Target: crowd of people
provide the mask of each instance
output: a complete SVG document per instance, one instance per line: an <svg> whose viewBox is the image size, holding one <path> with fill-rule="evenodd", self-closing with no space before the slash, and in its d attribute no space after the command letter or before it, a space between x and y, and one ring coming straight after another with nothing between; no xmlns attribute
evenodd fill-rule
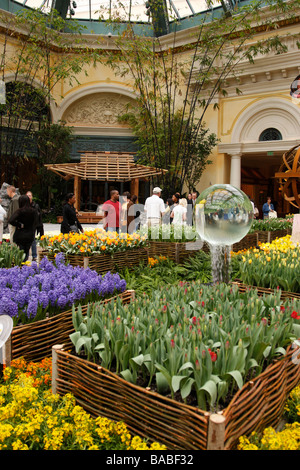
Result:
<svg viewBox="0 0 300 470"><path fill-rule="evenodd" d="M43 235L44 231L42 219L42 214L39 206L33 199L32 191L28 191L25 195L18 195L16 189L13 185L9 185L6 190L10 201L7 212L2 206L0 201L0 237L2 240L3 234L3 227L5 222L7 222L9 231L10 241L11 245L17 245L20 249L24 251L25 255L24 261L27 261L31 249L32 258L33 262L37 260L37 256L36 235Z"/></svg>
<svg viewBox="0 0 300 470"><path fill-rule="evenodd" d="M143 215L148 226L154 226L163 223L186 224L193 225L193 210L197 197L197 192L189 194L187 199L182 197L179 193L175 193L172 197L167 199L166 205L161 197L161 188L155 186L151 196L146 199L144 206L139 205L137 195L132 195L127 191L120 196L119 192L115 189L110 192L110 199L104 202L101 208L103 215L103 228L107 231L132 233L139 229ZM66 198L63 210L63 220L61 226L61 233L78 232L84 232L83 228L78 219L78 213L74 206L75 202L75 197L73 193L69 193Z"/></svg>
<svg viewBox="0 0 300 470"><path fill-rule="evenodd" d="M166 205L161 197L161 188L155 186L151 196L146 199L144 207L138 203L138 199L137 195L132 195L127 191L120 196L119 192L115 189L110 192L110 199L104 202L101 208L103 215L103 228L107 231L132 233L139 229L143 216L148 226L154 226L163 223L186 224L193 225L193 210L197 197L197 192L189 194L187 199L176 193L171 197L167 199ZM67 195L63 211L63 220L61 226L62 233L66 233L71 231L80 232L84 232L77 216L78 214L74 206L75 198L73 192Z"/></svg>
<svg viewBox="0 0 300 470"><path fill-rule="evenodd" d="M145 218L144 223L150 226L160 225L162 223L168 223L194 225L194 208L198 195L197 191L188 194L187 198L183 197L177 192L167 199L165 204L161 197L162 189L156 186L152 192L152 196L147 198L144 206L137 203L137 195L132 195L127 191L120 195L117 189L110 191L110 199L104 202L101 208L103 215L103 227L108 231L124 232L131 233L135 231L140 227L142 216ZM66 198L65 204L63 210L63 221L61 225L61 233L67 233L72 231L79 232L83 232L83 229L77 217L78 213L74 206L75 200L75 194L69 193ZM268 218L277 217L277 213L271 199L268 195L266 203L263 204L262 211L263 218ZM259 211L254 201L249 197L253 210L253 216L255 219L259 217Z"/></svg>
<svg viewBox="0 0 300 470"><path fill-rule="evenodd" d="M197 192L189 193L186 199L176 192L164 202L161 196L162 188L154 187L151 195L147 198L144 206L138 204L138 199L136 195L132 195L128 192L124 192L121 197L117 189L110 191L110 199L104 202L102 206L103 218L103 228L108 231L132 233L139 229L142 222L149 227L165 224L170 224L194 225L194 208L198 196ZM22 196L18 195L14 186L9 185L7 191L10 201L7 211L1 206L0 198L0 240L3 236L3 226L5 221L7 222L10 236L10 242L16 245L25 252L25 261L27 260L31 249L32 261L37 260L36 235L43 235L44 231L42 219L42 213L38 204L33 199L31 190ZM68 193L63 206L63 218L60 229L62 233L79 232L85 232L78 218L78 213L75 207L76 199L74 193ZM262 208L263 218L276 217L277 214L269 196ZM254 217L258 216L254 202L252 201Z"/></svg>

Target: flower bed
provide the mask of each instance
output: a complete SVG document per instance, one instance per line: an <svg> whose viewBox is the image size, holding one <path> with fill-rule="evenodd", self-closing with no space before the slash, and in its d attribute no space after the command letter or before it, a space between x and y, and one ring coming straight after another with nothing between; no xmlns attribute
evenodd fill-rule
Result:
<svg viewBox="0 0 300 470"><path fill-rule="evenodd" d="M238 276L241 281L245 284L274 289L278 287L285 291L297 293L300 294L300 264L299 260L300 252L300 248L299 244L293 244L290 239L290 234L285 237L276 239L271 243L261 243L258 248L248 251L240 255L240 270Z"/></svg>
<svg viewBox="0 0 300 470"><path fill-rule="evenodd" d="M193 242L200 238L199 237L196 230L194 226L185 225L179 224L162 224L158 226L149 227L146 225L141 227L138 232L140 236L144 237L149 240L160 242L175 242L179 243L188 242Z"/></svg>
<svg viewBox="0 0 300 470"><path fill-rule="evenodd" d="M12 245L8 242L4 241L5 242L0 242L0 268L10 268L14 266L20 266L23 262L25 255L24 251L19 249L16 245Z"/></svg>
<svg viewBox="0 0 300 470"><path fill-rule="evenodd" d="M169 448L206 449L208 421L205 411L223 409L230 431L225 440L231 447L236 440L239 429L238 423L247 408L247 422L241 429L252 429L261 425L263 420L278 420L281 410L280 404L291 384L299 382L300 373L291 361L288 345L300 335L298 313L300 309L300 302L294 299L282 301L278 292L268 296L258 296L254 290L240 293L238 288L222 285L218 288L202 287L197 283L155 292L152 300L147 295L125 306L120 305L92 306L84 321L79 307L74 318L75 333L71 335L77 356L63 352L59 357L57 386L60 393L74 392L82 405L87 406L91 413L111 413L111 417L123 416L129 426L138 427L140 433L155 439L164 435L163 441ZM264 394L262 402L255 399L243 402L243 396L249 394L249 380L254 384L254 395L264 388L265 383L273 383L266 387L268 400ZM81 332L84 327L88 332L97 323L97 336L83 338ZM274 374L266 371L279 356L275 368L281 372ZM261 402L265 410L265 417L257 413ZM277 379L284 382L284 387L273 386ZM270 398L270 388L276 392L276 397ZM267 409L276 408L271 417ZM89 375L88 383L83 379Z"/></svg>
<svg viewBox="0 0 300 470"><path fill-rule="evenodd" d="M249 233L258 232L269 232L285 230L286 231L291 231L293 222L294 221L290 218L280 218L274 219L276 218L272 218L268 219L254 219L250 230Z"/></svg>
<svg viewBox="0 0 300 470"><path fill-rule="evenodd" d="M78 266L87 267L99 273L104 273L109 271L114 272L125 267L137 266L141 263L147 263L148 256L147 251L147 242L146 238L137 234L121 234L119 235L115 232L106 232L98 228L97 230L85 232L84 234L62 234L45 237L41 237L40 245L42 249L40 256L40 260L45 256L54 261L56 253L64 253L67 261L73 266Z"/></svg>
<svg viewBox="0 0 300 470"><path fill-rule="evenodd" d="M0 269L0 314L5 314L12 317L15 325L28 323L52 316L63 311L80 302L85 303L102 299L124 291L127 283L117 274L108 273L103 277L91 270L65 265L63 253L55 257L55 263L51 263L47 258L43 259L39 266L35 263L30 266L14 267L10 269Z"/></svg>
<svg viewBox="0 0 300 470"><path fill-rule="evenodd" d="M186 281L200 281L203 283L211 282L212 278L211 273L211 264L210 255L202 250L198 250L194 256L187 259L180 264L165 257L161 256L153 258L149 258L147 267L142 265L130 270L127 269L120 271L120 275L126 280L127 289L134 289L137 295L141 295L145 292L149 293L164 286L166 290L172 285L176 285L184 279Z"/></svg>
<svg viewBox="0 0 300 470"><path fill-rule="evenodd" d="M40 240L40 245L42 249L52 254L59 253L64 253L67 255L82 255L88 257L105 253L111 255L115 253L127 251L140 247L145 247L147 243L147 238L136 233L130 235L126 233L117 234L116 232L107 232L102 229L97 229L92 231L87 231L84 233L74 233L45 236L42 236Z"/></svg>
<svg viewBox="0 0 300 470"><path fill-rule="evenodd" d="M239 441L238 450L300 450L300 385L292 390L285 404L284 413L284 424L279 431L271 427L267 427L262 433L254 432L248 437L244 436L240 437Z"/></svg>
<svg viewBox="0 0 300 470"><path fill-rule="evenodd" d="M142 450L165 450L165 446L155 443L150 445L138 436L131 435L125 424L121 422L114 422L103 417L92 418L89 414L76 404L74 396L70 394L63 397L50 393L52 360L46 359L38 363L27 363L23 358L14 362L11 367L4 369L3 378L0 389L0 450Z"/></svg>
<svg viewBox="0 0 300 470"><path fill-rule="evenodd" d="M255 431L261 431L267 426L277 426L283 413L283 406L286 398L290 392L300 381L300 367L293 363L292 359L295 352L289 350L284 358L267 367L263 374L246 383L239 392L235 395L227 408L218 413L216 421L215 415L158 394L146 388L134 385L106 369L61 349L55 351L57 375L57 383L55 391L61 395L74 394L77 402L94 417L101 415L116 421L121 420L125 422L129 430L151 441L157 440L163 444L170 450L205 450L209 448L210 440L209 435L213 435L212 446L215 440L215 427L210 431L213 420L218 422L223 416L222 430L218 432L219 441L217 449L235 449L239 439L243 435L248 435Z"/></svg>
<svg viewBox="0 0 300 470"><path fill-rule="evenodd" d="M63 344L67 347L73 347L69 336L74 330L72 319L72 308L56 315L52 317L41 320L25 325L21 325L14 327L10 338L5 345L5 361L8 366L11 361L21 357L28 361L41 361L43 358L51 356L53 344ZM101 302L105 303L114 299L119 298L123 304L130 302L135 292L131 290L127 290L115 296L107 298ZM83 314L85 314L87 309L87 304L82 307Z"/></svg>
<svg viewBox="0 0 300 470"><path fill-rule="evenodd" d="M197 251L203 247L203 243L201 241L189 242L162 242L152 240L149 242L148 257L153 258L161 256L166 257L175 262L179 264L183 263L189 257L194 256Z"/></svg>
<svg viewBox="0 0 300 470"><path fill-rule="evenodd" d="M148 247L148 257L153 258L161 256L166 257L179 264L186 260L189 256L194 256L197 251L203 247L203 245L194 227L187 225L161 224L163 225L152 227L143 226L139 232L142 236L147 238L149 242Z"/></svg>
<svg viewBox="0 0 300 470"><path fill-rule="evenodd" d="M149 240L149 244L148 257L165 256L178 263L182 263L187 257L192 256L200 249L206 252L210 251L209 245L205 242L201 241L195 227L184 225L164 224L158 227L152 227L150 228L143 226L139 232ZM271 242L277 238L291 234L292 226L292 221L289 219L270 219L266 220L254 220L251 228L248 234L240 241L232 245L232 251L235 252L256 247L261 242Z"/></svg>

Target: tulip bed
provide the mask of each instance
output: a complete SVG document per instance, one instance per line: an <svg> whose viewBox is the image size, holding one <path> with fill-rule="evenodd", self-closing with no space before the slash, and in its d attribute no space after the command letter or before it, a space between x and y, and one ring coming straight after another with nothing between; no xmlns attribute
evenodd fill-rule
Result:
<svg viewBox="0 0 300 470"><path fill-rule="evenodd" d="M278 287L283 290L296 293L300 293L300 245L292 243L290 235L285 237L279 238L270 243L266 243L260 244L258 248L247 250L243 253L239 253L234 262L235 268L238 269L237 277L241 279L244 284L275 289Z"/></svg>
<svg viewBox="0 0 300 470"><path fill-rule="evenodd" d="M274 231L287 229L290 230L292 229L293 219L292 217L288 218L282 218L258 219L254 219L250 230L249 233L251 233L259 231Z"/></svg>
<svg viewBox="0 0 300 470"><path fill-rule="evenodd" d="M15 266L20 266L23 262L25 255L24 251L20 249L16 246L15 245L11 246L10 243L4 242L0 242L0 268L9 268Z"/></svg>
<svg viewBox="0 0 300 470"><path fill-rule="evenodd" d="M254 289L241 294L235 286L222 285L218 286L204 286L197 282L187 283L181 282L179 286L159 289L148 295L144 295L127 305L123 305L119 302L102 305L95 304L89 307L86 317L82 316L80 307L73 310L73 321L75 332L70 336L78 355L83 354L88 360L98 362L105 368L114 371L130 382L154 388L159 392L198 406L203 410L224 407L232 393L241 388L246 381L257 375L275 358L285 354L287 346L300 336L300 301L295 299L282 302L279 290L272 295L259 297Z"/></svg>
<svg viewBox="0 0 300 470"><path fill-rule="evenodd" d="M142 226L138 233L143 237L145 237L150 240L158 241L163 242L190 242L194 241L199 238L198 234L194 226L185 225L179 224L161 224L163 225L150 227L146 226Z"/></svg>

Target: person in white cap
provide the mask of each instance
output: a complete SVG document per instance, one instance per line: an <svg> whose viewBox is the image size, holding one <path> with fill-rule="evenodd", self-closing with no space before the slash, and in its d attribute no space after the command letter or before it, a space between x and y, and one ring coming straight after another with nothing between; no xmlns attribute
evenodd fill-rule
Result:
<svg viewBox="0 0 300 470"><path fill-rule="evenodd" d="M147 198L145 202L144 210L146 213L148 226L156 226L161 224L161 218L165 211L165 207L163 199L159 196L161 196L161 191L162 191L159 187L155 187L152 192L152 196Z"/></svg>

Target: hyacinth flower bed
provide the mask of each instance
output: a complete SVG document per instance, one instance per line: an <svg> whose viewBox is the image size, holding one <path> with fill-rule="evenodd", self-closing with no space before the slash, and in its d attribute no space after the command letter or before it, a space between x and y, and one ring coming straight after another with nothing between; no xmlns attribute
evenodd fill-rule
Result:
<svg viewBox="0 0 300 470"><path fill-rule="evenodd" d="M51 393L51 373L52 363L51 359L45 359L39 363L27 362L20 358L4 369L3 378L0 382L0 450L138 450L165 450L166 447L155 442L150 444L138 436L131 434L123 422L115 422L103 417L93 418L76 403L74 396L68 394L63 397Z"/></svg>
<svg viewBox="0 0 300 470"><path fill-rule="evenodd" d="M80 307L73 309L73 321L75 332L70 336L74 346L76 354L100 364L105 368L114 372L129 382L150 388L162 394L198 407L202 410L223 408L237 390L241 389L245 382L258 375L275 359L285 355L287 347L300 336L300 301L296 299L281 300L279 290L268 296L259 296L254 289L241 294L236 286L221 285L217 286L204 286L197 282L189 283L182 282L179 286L161 289L153 292L151 296L146 294L127 305L122 305L118 301L114 304L100 305L96 303L89 306L86 317L82 316Z"/></svg>
<svg viewBox="0 0 300 470"><path fill-rule="evenodd" d="M43 235L40 240L40 245L42 249L52 254L64 252L67 255L83 255L87 257L97 254L105 253L110 254L127 251L132 249L146 246L147 241L146 236L143 236L136 233L132 234L125 233L109 232L99 228L99 229L88 231L84 233L74 233L54 235Z"/></svg>
<svg viewBox="0 0 300 470"><path fill-rule="evenodd" d="M64 255L59 253L55 259L55 263L50 262L47 258L43 258L39 264L25 265L8 269L0 269L0 315L5 314L13 317L14 325L31 323L43 319L47 316L51 317L79 303L84 304L110 297L115 294L126 290L126 281L117 274L107 273L102 276L91 270L65 264Z"/></svg>
<svg viewBox="0 0 300 470"><path fill-rule="evenodd" d="M251 249L239 254L233 261L236 270L238 264L238 269L237 276L244 284L275 289L278 287L283 290L295 293L300 293L300 246L298 243L292 244L290 234L285 237L278 238L271 243L262 243L257 248Z"/></svg>

